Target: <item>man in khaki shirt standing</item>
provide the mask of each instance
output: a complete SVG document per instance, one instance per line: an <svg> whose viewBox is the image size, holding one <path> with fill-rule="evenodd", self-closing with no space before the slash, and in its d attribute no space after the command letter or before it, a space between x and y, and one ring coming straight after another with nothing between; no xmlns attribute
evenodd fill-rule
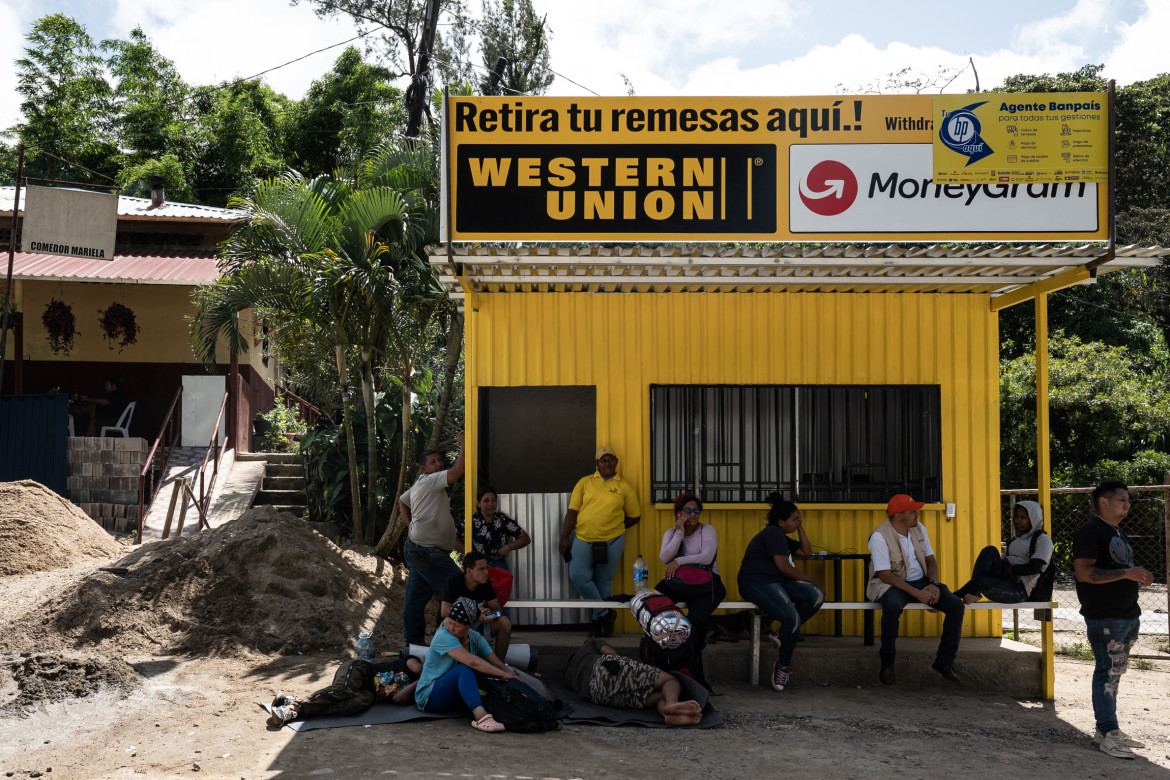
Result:
<svg viewBox="0 0 1170 780"><path fill-rule="evenodd" d="M457 435L459 453L454 464L446 469L442 454L432 450L423 452L419 457L420 475L410 489L399 498L400 511L409 528L405 546L405 560L409 574L403 609L404 633L407 644L426 645L424 609L432 596L441 603L448 578L461 572L449 555L456 544L456 533L447 488L464 475L463 433Z"/></svg>

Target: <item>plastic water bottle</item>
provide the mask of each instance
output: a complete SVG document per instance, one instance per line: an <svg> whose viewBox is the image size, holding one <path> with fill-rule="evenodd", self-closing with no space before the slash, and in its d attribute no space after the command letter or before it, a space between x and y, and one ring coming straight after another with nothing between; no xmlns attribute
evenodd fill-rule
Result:
<svg viewBox="0 0 1170 780"><path fill-rule="evenodd" d="M364 630L359 633L359 635L354 645L354 658L357 660L364 660L373 664L374 656L374 647L372 639L372 631Z"/></svg>
<svg viewBox="0 0 1170 780"><path fill-rule="evenodd" d="M636 593L641 592L647 589L648 575L648 565L641 555L639 555L633 565L633 576L634 588Z"/></svg>

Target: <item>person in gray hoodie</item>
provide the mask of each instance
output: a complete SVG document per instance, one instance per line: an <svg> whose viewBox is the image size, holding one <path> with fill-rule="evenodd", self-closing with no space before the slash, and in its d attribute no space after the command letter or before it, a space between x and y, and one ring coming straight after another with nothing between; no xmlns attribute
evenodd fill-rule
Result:
<svg viewBox="0 0 1170 780"><path fill-rule="evenodd" d="M1008 546L1006 554L1001 556L1000 549L993 546L984 547L977 557L971 579L955 592L967 605L979 601L982 596L999 603L1019 603L1027 600L1042 573L1051 563L1053 548L1052 539L1043 531L1043 510L1036 501L1019 501L1013 508L1012 520L1015 536Z"/></svg>

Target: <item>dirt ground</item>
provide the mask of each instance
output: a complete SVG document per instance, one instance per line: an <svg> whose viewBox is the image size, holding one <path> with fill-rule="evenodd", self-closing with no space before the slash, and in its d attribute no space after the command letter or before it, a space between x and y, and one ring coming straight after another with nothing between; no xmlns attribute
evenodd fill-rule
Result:
<svg viewBox="0 0 1170 780"><path fill-rule="evenodd" d="M963 690L884 688L794 688L780 695L762 688L724 686L715 701L727 725L702 732L574 726L546 735L481 734L459 719L312 731L270 730L256 702L268 701L276 691L307 692L328 682L323 676L335 666L335 655L285 656L253 659L130 655L125 659L144 677L141 685L127 695L110 689L82 699L43 703L26 717L0 717L0 772L23 778L38 770L47 778L205 777L210 778L396 777L583 778L655 778L678 777L753 778L777 774L777 765L799 768L808 777L985 778L1002 770L1016 777L1170 777L1170 672L1132 670L1122 683L1120 708L1123 727L1147 743L1136 761L1115 760L1093 749L1088 663L1060 661L1055 705Z"/></svg>
<svg viewBox="0 0 1170 780"><path fill-rule="evenodd" d="M575 726L544 735L480 734L463 719L305 732L269 729L258 705L281 691L301 696L327 684L358 627L375 627L375 646L394 648L401 642L401 572L359 550L342 550L290 519L262 515L188 539L149 544L120 557L84 559L72 566L0 578L0 777L113 778L489 777L504 780L544 778L752 778L796 771L813 777L982 778L1004 771L1018 777L1170 777L1170 663L1153 669L1132 668L1122 682L1119 709L1123 729L1148 743L1134 762L1109 758L1091 746L1090 663L1058 660L1056 702L1023 701L995 693L911 686L804 686L798 681L785 693L720 683L715 703L727 725L702 732Z"/></svg>

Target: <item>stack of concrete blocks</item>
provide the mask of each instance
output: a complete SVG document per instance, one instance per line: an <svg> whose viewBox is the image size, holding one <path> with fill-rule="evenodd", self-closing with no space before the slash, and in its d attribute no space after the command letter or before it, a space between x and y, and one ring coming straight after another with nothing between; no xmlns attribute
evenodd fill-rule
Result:
<svg viewBox="0 0 1170 780"><path fill-rule="evenodd" d="M128 532L138 527L139 479L150 448L144 438L100 437L69 437L68 442L68 469L66 497L106 530L120 532Z"/></svg>

